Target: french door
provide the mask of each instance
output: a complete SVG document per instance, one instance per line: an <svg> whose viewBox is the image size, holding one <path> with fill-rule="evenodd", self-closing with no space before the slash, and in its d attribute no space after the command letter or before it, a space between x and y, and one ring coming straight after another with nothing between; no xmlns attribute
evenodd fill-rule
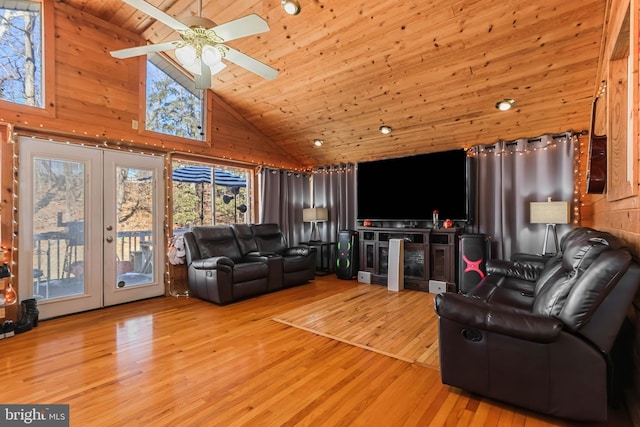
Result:
<svg viewBox="0 0 640 427"><path fill-rule="evenodd" d="M20 161L19 178L19 219L19 277L20 299L36 298L41 318L48 318L160 295L164 293L163 276L164 272L162 223L163 211L163 158L40 140L32 138L21 138L19 142Z"/></svg>

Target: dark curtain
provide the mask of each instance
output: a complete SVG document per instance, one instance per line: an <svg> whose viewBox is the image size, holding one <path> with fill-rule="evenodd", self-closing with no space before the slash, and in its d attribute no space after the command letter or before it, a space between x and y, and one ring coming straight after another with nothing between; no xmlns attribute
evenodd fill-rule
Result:
<svg viewBox="0 0 640 427"><path fill-rule="evenodd" d="M310 196L310 174L288 171L263 167L258 174L260 195L259 212L259 223L278 223L285 234L290 245L296 245L301 241L305 241L304 227L302 219L302 209L309 206Z"/></svg>
<svg viewBox="0 0 640 427"><path fill-rule="evenodd" d="M540 137L473 147L471 151L475 165L476 218L470 231L487 234L492 240L492 258L507 259L516 252L533 253L541 253L546 229L545 224L529 224L529 202L546 202L550 196L553 201L567 201L571 203L573 217L575 190L574 186L575 152L578 146L578 136L571 132L555 135L544 135ZM571 224L558 226L558 234L559 238L571 228Z"/></svg>
<svg viewBox="0 0 640 427"><path fill-rule="evenodd" d="M337 165L314 169L312 173L312 183L313 207L327 208L329 220L325 222L318 222L318 233L320 240L327 242L333 242L337 241L339 230L353 230L356 226L356 175L355 164L346 165Z"/></svg>

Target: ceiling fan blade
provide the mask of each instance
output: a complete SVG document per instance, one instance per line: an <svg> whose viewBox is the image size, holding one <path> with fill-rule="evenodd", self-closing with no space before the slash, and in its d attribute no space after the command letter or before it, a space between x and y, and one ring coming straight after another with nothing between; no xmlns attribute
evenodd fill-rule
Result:
<svg viewBox="0 0 640 427"><path fill-rule="evenodd" d="M163 23L171 28L175 30L186 30L190 28L184 24L173 17L158 9L147 2L143 0L122 0L122 1L139 10L143 12L153 18Z"/></svg>
<svg viewBox="0 0 640 427"><path fill-rule="evenodd" d="M142 46L127 48L110 52L111 56L122 59L137 56L143 55L148 53L176 49L176 41L171 42L167 42Z"/></svg>
<svg viewBox="0 0 640 427"><path fill-rule="evenodd" d="M201 65L201 72L199 75L197 74L194 75L195 85L196 89L201 89L203 90L211 87L211 68L202 61L200 61Z"/></svg>
<svg viewBox="0 0 640 427"><path fill-rule="evenodd" d="M228 50L226 52L224 58L268 80L274 80L278 75L278 71L275 69L243 53L225 45Z"/></svg>
<svg viewBox="0 0 640 427"><path fill-rule="evenodd" d="M268 23L262 18L256 14L251 14L244 17L213 27L212 30L226 42L227 41L262 33L270 30Z"/></svg>

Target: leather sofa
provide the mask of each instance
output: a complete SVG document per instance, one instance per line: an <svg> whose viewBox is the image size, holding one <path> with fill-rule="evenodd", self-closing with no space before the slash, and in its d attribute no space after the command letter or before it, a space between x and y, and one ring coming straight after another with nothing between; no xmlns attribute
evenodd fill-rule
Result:
<svg viewBox="0 0 640 427"><path fill-rule="evenodd" d="M564 236L561 243L561 252L544 263L534 262L490 260L487 265L487 276L466 294L444 293L435 296L435 309L438 316L441 377L443 383L498 400L550 415L581 421L606 421L616 370L623 368L614 362L612 351L640 285L640 265L619 240L610 234L586 228L577 228ZM630 344L623 351L632 352Z"/></svg>
<svg viewBox="0 0 640 427"><path fill-rule="evenodd" d="M316 249L312 247L288 247L284 235L277 224L233 224L235 225L197 226L184 234L185 250L185 259L187 266L188 286L190 295L221 305L285 288L306 283L315 278ZM269 239L276 241L276 235L278 244L267 245L263 243L263 231L268 231Z"/></svg>

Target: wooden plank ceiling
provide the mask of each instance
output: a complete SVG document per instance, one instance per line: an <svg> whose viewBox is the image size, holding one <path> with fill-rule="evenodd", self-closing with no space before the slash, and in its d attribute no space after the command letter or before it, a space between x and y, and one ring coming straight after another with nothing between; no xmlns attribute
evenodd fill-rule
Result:
<svg viewBox="0 0 640 427"><path fill-rule="evenodd" d="M233 64L213 77L213 91L304 166L309 167L426 153L570 130L580 131L589 129L592 101L598 90L597 76L606 0L565 1L495 0L358 0L352 1L300 0L302 11L298 16L285 15L278 0L202 0L202 15L220 24L254 12L266 19L272 29L266 33L232 41L227 44L279 70L279 77L269 82ZM63 0L74 7L136 33L154 43L178 39L177 33L119 0ZM149 0L150 4L179 19L199 13L197 0ZM498 112L494 104L504 98L516 99L514 110ZM384 123L393 127L391 135L381 135L377 129ZM313 139L323 139L323 147L314 147Z"/></svg>

